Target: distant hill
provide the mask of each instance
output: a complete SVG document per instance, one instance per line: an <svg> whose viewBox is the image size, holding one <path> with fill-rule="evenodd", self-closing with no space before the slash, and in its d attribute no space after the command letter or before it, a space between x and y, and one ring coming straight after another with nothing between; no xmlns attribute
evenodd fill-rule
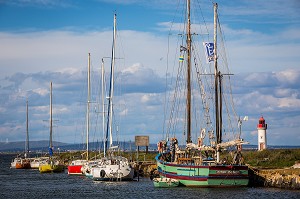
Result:
<svg viewBox="0 0 300 199"><path fill-rule="evenodd" d="M25 149L25 141L19 141L17 142L0 142L0 151L3 152L23 152ZM43 140L41 141L30 141L29 146L30 146L30 150L48 150L49 142L50 141ZM63 143L59 142L53 142L53 146L56 147L67 146L68 144Z"/></svg>
<svg viewBox="0 0 300 199"><path fill-rule="evenodd" d="M25 148L25 141L20 141L16 142L0 142L0 152L24 152ZM80 143L75 144L71 144L53 141L53 146L56 151L59 149L60 151L81 150L85 150L86 148L86 144ZM49 141L43 140L41 141L30 141L29 144L30 151L37 152L46 152L48 151ZM119 145L121 149L126 150L131 150L129 149L135 150L136 148L134 142L121 142ZM89 149L92 150L102 150L103 148L103 143L95 142L90 142L89 145ZM156 148L156 144L149 144L151 145L147 148L150 150L155 150ZM141 150L145 150L145 147L140 147ZM117 145L117 142L114 142L113 145Z"/></svg>
<svg viewBox="0 0 300 199"><path fill-rule="evenodd" d="M17 142L0 142L0 152L24 152L25 148L25 141L21 141ZM80 143L75 144L71 144L53 141L54 150L57 151L59 147L60 152L61 151L80 150L85 150L86 148L86 144ZM35 152L46 152L48 151L49 141L43 140L41 141L30 141L29 145L30 147L30 151ZM119 145L121 149L126 150L136 150L136 147L134 142L121 142ZM92 150L102 150L103 148L103 143L101 142L90 142L89 145L89 149ZM300 146L279 146L273 145L269 146L268 144L268 149L277 149L296 148L300 148ZM257 145L243 145L243 149L248 150L257 150ZM151 144L148 148L149 152L157 149L157 145L155 144ZM140 147L140 150L145 150L145 147ZM113 145L117 145L117 142L114 142Z"/></svg>

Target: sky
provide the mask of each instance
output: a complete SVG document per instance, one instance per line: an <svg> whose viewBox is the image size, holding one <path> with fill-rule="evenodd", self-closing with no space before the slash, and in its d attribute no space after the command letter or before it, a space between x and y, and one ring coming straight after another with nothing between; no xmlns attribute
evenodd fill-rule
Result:
<svg viewBox="0 0 300 199"><path fill-rule="evenodd" d="M32 141L45 140L49 139L49 84L53 81L53 96L54 140L67 143L85 143L85 126L87 91L87 65L88 53L91 53L92 80L91 119L90 141L98 141L102 135L101 130L97 130L102 124L102 116L99 101L101 92L100 83L100 70L102 57L108 72L112 41L113 14L117 13L118 34L122 39L118 44L122 49L118 58L121 66L117 70L124 88L117 91L120 131L117 137L122 141L134 141L135 135L149 135L151 143L155 143L162 138L164 111L165 82L170 24L174 17L179 0L84 0L0 0L0 142L24 141L26 134L26 98L29 102L29 136ZM267 145L300 145L300 34L300 2L296 0L275 0L271 1L251 0L219 0L218 4L223 33L225 35L228 60L233 74L233 96L237 112L241 117L248 116L249 120L242 123L243 138L251 144L257 144L257 125L260 115L264 117L268 125ZM197 0L203 5L202 10L204 16L211 19L212 0Z"/></svg>

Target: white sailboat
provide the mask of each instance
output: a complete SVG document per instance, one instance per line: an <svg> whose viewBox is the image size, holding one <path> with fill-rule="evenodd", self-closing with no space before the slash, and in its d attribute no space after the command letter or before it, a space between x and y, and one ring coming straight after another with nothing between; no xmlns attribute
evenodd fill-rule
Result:
<svg viewBox="0 0 300 199"><path fill-rule="evenodd" d="M39 165L39 169L40 173L47 173L56 172L54 173L63 172L64 170L64 165L57 159L53 157L53 152L52 135L53 131L52 130L52 121L53 123L52 116L52 82L50 82L50 131L49 148L49 158L47 162L44 163L46 164L41 164Z"/></svg>
<svg viewBox="0 0 300 199"><path fill-rule="evenodd" d="M98 156L97 156L92 159L87 159L89 160L85 162L81 170L84 175L89 178L92 178L93 176L91 172L91 171L93 167L98 167L96 166L101 165L102 159L100 158L99 160ZM105 122L104 124L105 119L104 102L104 62L102 58L101 74L102 84L102 113L103 119L102 117L103 125L102 123L103 129L103 134L104 136ZM89 131L89 109L90 111L89 103L87 103L87 113L86 117L87 121L86 120L87 127L86 125L87 137L87 147L88 149ZM90 102L90 59L89 57L88 72L88 102ZM88 154L88 151L87 152ZM104 152L105 154L105 151Z"/></svg>
<svg viewBox="0 0 300 199"><path fill-rule="evenodd" d="M31 167L31 162L30 164L31 159L29 157L29 138L28 121L28 100L26 100L26 136L25 147L24 158L22 157L18 157L14 158L12 162L11 163L11 168L22 169L30 169Z"/></svg>
<svg viewBox="0 0 300 199"><path fill-rule="evenodd" d="M114 154L118 148L118 146L113 146L113 108L114 86L114 77L115 57L116 35L116 14L114 15L113 42L111 61L110 82L109 96L108 100L107 123L105 141L104 146L104 156L101 160L96 167L91 168L92 179L98 181L114 181L133 180L134 174L134 170L131 166L127 158ZM108 136L109 138L109 147L108 144Z"/></svg>

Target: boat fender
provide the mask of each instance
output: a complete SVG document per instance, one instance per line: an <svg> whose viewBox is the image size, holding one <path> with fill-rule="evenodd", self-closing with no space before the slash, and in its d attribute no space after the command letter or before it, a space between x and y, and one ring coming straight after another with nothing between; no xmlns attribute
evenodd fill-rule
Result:
<svg viewBox="0 0 300 199"><path fill-rule="evenodd" d="M159 152L160 154L162 151L162 143L159 141L157 144L157 149Z"/></svg>
<svg viewBox="0 0 300 199"><path fill-rule="evenodd" d="M202 128L200 134L200 138L204 139L206 134L206 132L205 128Z"/></svg>
<svg viewBox="0 0 300 199"><path fill-rule="evenodd" d="M100 171L100 175L103 179L104 178L106 173L104 172L106 171L102 170Z"/></svg>

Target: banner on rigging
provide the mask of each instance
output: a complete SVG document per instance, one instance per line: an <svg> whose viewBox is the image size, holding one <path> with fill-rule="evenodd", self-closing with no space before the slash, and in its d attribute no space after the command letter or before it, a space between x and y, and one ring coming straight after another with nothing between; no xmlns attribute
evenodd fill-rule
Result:
<svg viewBox="0 0 300 199"><path fill-rule="evenodd" d="M52 156L53 156L53 150L50 146L49 148L49 155Z"/></svg>
<svg viewBox="0 0 300 199"><path fill-rule="evenodd" d="M207 62L208 63L212 61L214 61L214 43L207 42L203 42L203 45L205 49L206 58Z"/></svg>

